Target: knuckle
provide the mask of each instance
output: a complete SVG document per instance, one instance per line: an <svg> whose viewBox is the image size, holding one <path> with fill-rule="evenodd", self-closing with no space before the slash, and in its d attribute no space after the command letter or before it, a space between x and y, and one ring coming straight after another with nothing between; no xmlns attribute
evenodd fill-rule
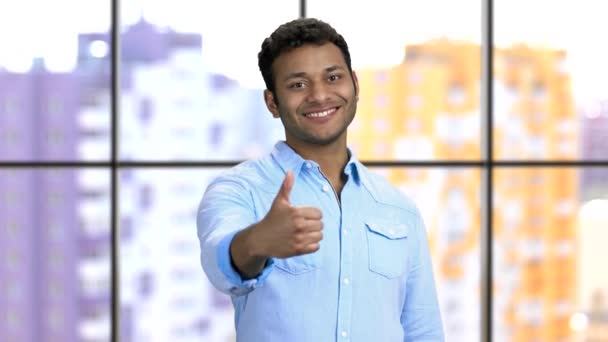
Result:
<svg viewBox="0 0 608 342"><path fill-rule="evenodd" d="M294 220L294 225L296 232L302 231L301 230L305 227L304 222L303 220L298 218Z"/></svg>
<svg viewBox="0 0 608 342"><path fill-rule="evenodd" d="M300 249L301 249L301 244L294 241L291 245L291 250L294 252L292 253L298 254Z"/></svg>
<svg viewBox="0 0 608 342"><path fill-rule="evenodd" d="M297 207L290 207L289 210L289 212L292 216L297 217L301 216L301 210Z"/></svg>
<svg viewBox="0 0 608 342"><path fill-rule="evenodd" d="M306 253L306 249L305 245L299 244L294 248L294 252L298 255L304 254Z"/></svg>

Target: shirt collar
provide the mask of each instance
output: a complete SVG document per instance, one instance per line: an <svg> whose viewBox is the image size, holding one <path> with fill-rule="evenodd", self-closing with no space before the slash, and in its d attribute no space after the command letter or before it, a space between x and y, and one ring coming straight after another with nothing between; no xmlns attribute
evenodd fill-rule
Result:
<svg viewBox="0 0 608 342"><path fill-rule="evenodd" d="M273 158L279 165L286 174L288 171L292 171L294 175L294 178L297 178L306 160L304 159L298 154L284 141L278 141L275 145L271 153Z"/></svg>
<svg viewBox="0 0 608 342"><path fill-rule="evenodd" d="M352 150L348 149L349 159L345 168L344 173L348 176L352 178L358 186L362 184L367 186L366 171L364 166L358 159Z"/></svg>
<svg viewBox="0 0 608 342"><path fill-rule="evenodd" d="M317 163L311 160L305 160L298 154L284 141L278 141L275 145L271 153L272 156L285 173L290 170L294 173L294 177L297 178L303 167L308 163L315 167L319 167ZM350 177L352 176L357 185L363 184L367 187L366 169L364 165L360 162L352 151L348 149L349 158L344 171L346 175Z"/></svg>

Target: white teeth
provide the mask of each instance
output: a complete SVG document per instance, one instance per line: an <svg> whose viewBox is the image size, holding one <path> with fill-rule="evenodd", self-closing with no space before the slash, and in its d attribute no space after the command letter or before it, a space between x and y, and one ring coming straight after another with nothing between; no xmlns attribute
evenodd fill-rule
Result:
<svg viewBox="0 0 608 342"><path fill-rule="evenodd" d="M335 108L333 108L322 112L310 113L305 114L305 116L310 117L324 117L334 112L335 110Z"/></svg>

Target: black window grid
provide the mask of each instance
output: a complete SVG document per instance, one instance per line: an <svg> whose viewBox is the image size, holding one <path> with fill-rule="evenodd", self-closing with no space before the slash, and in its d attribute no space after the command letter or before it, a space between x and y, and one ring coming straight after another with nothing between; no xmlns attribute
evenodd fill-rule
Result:
<svg viewBox="0 0 608 342"><path fill-rule="evenodd" d="M480 160L388 161L362 161L367 167L432 168L440 167L459 168L476 168L482 171L481 211L482 218L480 246L481 289L480 298L481 329L480 336L481 341L492 341L493 322L492 267L493 248L492 223L493 175L496 168L524 168L569 167L579 168L596 167L608 167L608 160L494 160L493 153L492 115L493 111L493 89L492 76L493 62L494 0L482 0L482 17L481 28L482 32L481 57L482 80L481 103L482 156ZM109 161L22 161L0 160L0 168L7 169L86 168L110 170L111 203L110 207L111 223L111 341L120 341L120 254L118 198L118 174L122 169L169 168L223 168L235 166L241 160L227 161L208 160L204 161L121 161L118 157L118 120L120 109L120 0L111 0L111 141ZM299 0L299 17L306 17L307 0Z"/></svg>

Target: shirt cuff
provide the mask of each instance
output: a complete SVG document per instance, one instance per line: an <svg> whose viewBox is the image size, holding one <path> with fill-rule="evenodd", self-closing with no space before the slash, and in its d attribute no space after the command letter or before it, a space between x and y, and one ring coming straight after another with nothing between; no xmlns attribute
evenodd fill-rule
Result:
<svg viewBox="0 0 608 342"><path fill-rule="evenodd" d="M256 288L262 286L274 267L275 263L274 258L268 258L261 273L256 276L255 278L244 280L239 273L234 267L231 261L230 248L231 242L238 231L231 233L222 239L219 244L217 250L217 255L218 265L221 271L228 280L231 285L230 292L235 295L243 295L252 291Z"/></svg>

